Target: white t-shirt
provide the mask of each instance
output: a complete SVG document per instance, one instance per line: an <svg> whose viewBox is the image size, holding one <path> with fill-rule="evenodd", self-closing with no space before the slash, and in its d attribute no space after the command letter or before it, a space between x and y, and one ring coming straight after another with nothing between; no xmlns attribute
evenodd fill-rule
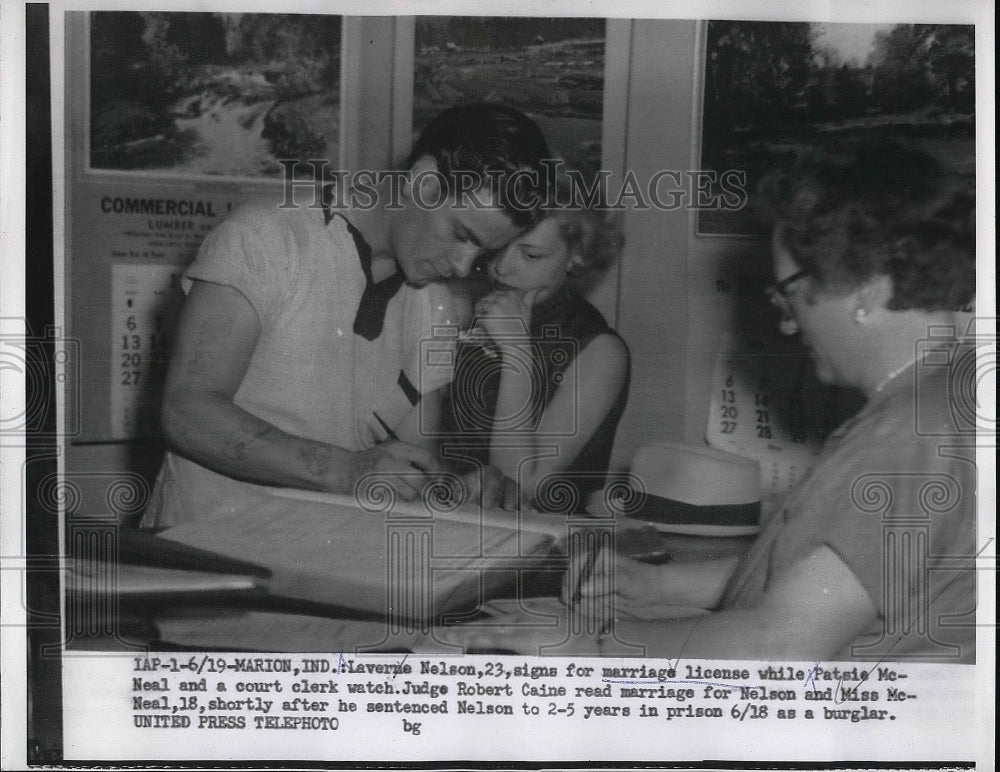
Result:
<svg viewBox="0 0 1000 772"><path fill-rule="evenodd" d="M434 333L448 330L455 318L450 291L439 283L416 289L404 284L388 303L382 333L371 342L353 332L353 324L367 282L355 243L342 216L334 216L327 225L322 211L311 208L280 209L273 201L255 201L237 208L209 234L182 280L187 291L194 279L228 285L242 292L256 312L263 328L246 374L233 400L236 405L288 434L358 451L387 437L375 414L392 428L417 406L418 396L443 386L453 376L447 341ZM269 495L270 488L231 479L168 451L142 523L146 526L165 526L235 510L261 495Z"/></svg>

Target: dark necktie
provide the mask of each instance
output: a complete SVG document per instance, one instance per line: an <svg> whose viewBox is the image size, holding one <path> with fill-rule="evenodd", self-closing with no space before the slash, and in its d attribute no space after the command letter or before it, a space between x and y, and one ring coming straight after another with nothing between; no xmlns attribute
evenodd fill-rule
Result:
<svg viewBox="0 0 1000 772"><path fill-rule="evenodd" d="M381 335L388 304L402 286L404 278L400 270L377 284L373 281L371 268L372 256L372 249L358 229L340 214L353 239L360 258L361 266L366 278L366 284L353 325L353 332L369 341L373 341ZM324 206L324 215L328 225L334 216L329 207ZM324 199L328 198L329 190L324 188Z"/></svg>

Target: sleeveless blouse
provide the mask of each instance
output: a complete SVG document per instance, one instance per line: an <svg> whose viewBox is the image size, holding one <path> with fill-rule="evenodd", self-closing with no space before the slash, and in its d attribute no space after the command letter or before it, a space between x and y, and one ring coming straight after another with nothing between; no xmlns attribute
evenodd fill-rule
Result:
<svg viewBox="0 0 1000 772"><path fill-rule="evenodd" d="M530 330L515 337L516 347L513 354L503 359L495 351L478 343L464 342L457 347L454 379L448 390L443 410L442 425L447 438L444 446L457 455L488 464L490 436L495 432L503 433L510 444L516 445L518 436L530 435L538 426L545 409L563 383L566 369L593 339L604 334L617 335L597 309L565 284L557 293L533 308ZM626 405L631 369L627 368L622 387L601 423L569 466L555 477L544 479L537 493L536 504L541 510L566 512L583 510L587 493L604 488L617 426ZM528 368L533 376L530 401L510 416L498 416L496 412L502 369Z"/></svg>

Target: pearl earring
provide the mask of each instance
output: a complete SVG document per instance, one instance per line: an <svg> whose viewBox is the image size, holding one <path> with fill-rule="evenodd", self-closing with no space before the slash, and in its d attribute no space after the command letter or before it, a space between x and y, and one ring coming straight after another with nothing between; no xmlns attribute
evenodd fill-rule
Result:
<svg viewBox="0 0 1000 772"><path fill-rule="evenodd" d="M867 316L867 312L862 308L857 308L853 315L853 319L856 324L861 324Z"/></svg>

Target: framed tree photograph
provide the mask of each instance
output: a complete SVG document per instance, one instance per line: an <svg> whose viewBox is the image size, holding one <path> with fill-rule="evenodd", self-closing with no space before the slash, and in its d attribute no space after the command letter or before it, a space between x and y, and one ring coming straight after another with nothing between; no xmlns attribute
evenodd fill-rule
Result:
<svg viewBox="0 0 1000 772"><path fill-rule="evenodd" d="M863 136L911 145L930 153L975 184L975 57L973 25L806 23L719 20L708 23L705 59L701 141L701 168L721 175L732 170L745 175L745 190L753 194L763 172L789 164L817 140L853 140ZM697 231L700 236L762 235L766 228L754 218L751 206L740 209L711 208L698 211Z"/></svg>

